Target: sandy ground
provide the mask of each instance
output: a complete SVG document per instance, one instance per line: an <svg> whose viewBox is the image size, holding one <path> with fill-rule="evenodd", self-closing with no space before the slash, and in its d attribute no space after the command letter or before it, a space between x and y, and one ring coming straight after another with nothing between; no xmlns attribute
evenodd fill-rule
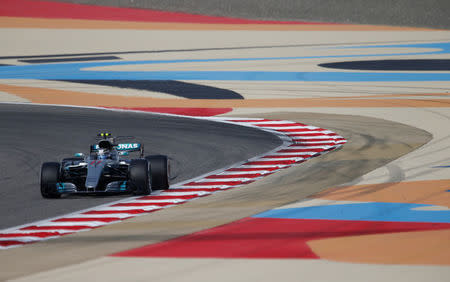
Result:
<svg viewBox="0 0 450 282"><path fill-rule="evenodd" d="M241 281L271 281L278 279L293 281L303 278L320 281L359 281L363 280L412 281L449 281L449 267L342 263L333 258L318 261L298 260L253 260L126 258L104 257L114 252L165 240L229 222L269 209L300 200L331 187L415 181L448 180L448 168L433 168L448 165L448 120L450 113L448 102L449 81L431 82L320 82L188 81L212 86L232 89L242 94L247 100L233 101L178 99L162 93L148 93L141 95L134 90L123 89L117 90L96 86L57 82L50 84L42 80L0 80L0 91L9 94L0 96L3 101L18 99L38 103L52 103L86 105L97 105L102 101L108 106L182 106L231 107L235 109L232 115L288 119L319 126L335 131L349 140L342 150L317 158L244 187L221 193L180 206L92 231L0 252L1 280L22 277L21 281L51 281L92 279L93 275L98 280L162 280L181 281L221 279ZM0 29L0 37L6 39L0 50L3 56L71 53L76 52L108 52L148 50L198 49L260 46L265 48L171 52L124 55L125 60L209 59L292 56L296 54L344 55L350 56L349 50L332 48L327 44L365 45L371 43L382 44L427 42L440 42L448 38L449 31L296 31L283 31L129 30L29 29L27 25L24 29L6 28ZM129 70L211 70L318 71L319 59L308 60L285 59L262 63L258 61L237 62L177 63L120 67ZM396 48L371 48L370 52L405 52ZM368 50L360 50L358 59L370 59ZM323 62L350 60L355 58L323 58ZM448 58L448 54L431 54L429 58ZM8 59L4 64L19 64L16 59ZM113 72L121 69L115 66L106 69ZM278 47L282 45L300 45L292 47ZM396 241L385 241L387 246Z"/></svg>

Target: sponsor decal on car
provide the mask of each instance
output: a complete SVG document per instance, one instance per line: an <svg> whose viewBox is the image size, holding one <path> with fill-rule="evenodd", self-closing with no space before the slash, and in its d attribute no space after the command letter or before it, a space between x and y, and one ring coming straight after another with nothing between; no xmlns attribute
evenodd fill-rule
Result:
<svg viewBox="0 0 450 282"><path fill-rule="evenodd" d="M121 143L116 146L116 149L119 151L135 151L140 150L141 146L141 144L137 143ZM91 151L98 151L99 149L99 145L97 144L91 146Z"/></svg>
<svg viewBox="0 0 450 282"><path fill-rule="evenodd" d="M119 144L116 146L117 150L136 150L140 148L140 144L138 143L122 143L124 144Z"/></svg>

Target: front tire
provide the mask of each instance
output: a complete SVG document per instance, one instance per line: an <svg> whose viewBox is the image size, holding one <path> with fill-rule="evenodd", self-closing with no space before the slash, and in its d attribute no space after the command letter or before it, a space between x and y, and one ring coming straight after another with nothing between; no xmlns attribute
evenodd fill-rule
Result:
<svg viewBox="0 0 450 282"><path fill-rule="evenodd" d="M146 159L149 163L151 167L152 189L157 190L165 190L169 188L168 167L168 160L167 156L161 155L155 155L151 156L147 156L145 157Z"/></svg>
<svg viewBox="0 0 450 282"><path fill-rule="evenodd" d="M58 198L62 195L58 192L57 185L58 181L59 183L60 177L60 164L56 162L47 162L42 165L41 170L41 180L40 184L41 188L41 193L42 197L47 198Z"/></svg>
<svg viewBox="0 0 450 282"><path fill-rule="evenodd" d="M150 187L151 180L150 171L150 167L146 159L135 159L130 162L128 176L130 185L133 190L135 195L149 195L151 192L151 185Z"/></svg>

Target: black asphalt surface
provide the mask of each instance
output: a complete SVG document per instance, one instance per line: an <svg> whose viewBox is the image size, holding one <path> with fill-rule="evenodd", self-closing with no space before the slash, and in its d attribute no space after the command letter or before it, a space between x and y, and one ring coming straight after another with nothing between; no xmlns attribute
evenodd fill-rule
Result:
<svg viewBox="0 0 450 282"><path fill-rule="evenodd" d="M450 1L446 0L343 0L283 0L277 1L269 0L154 0L60 0L58 1L86 4L127 7L185 12L196 14L265 20L308 21L364 24L427 27L446 29L450 29Z"/></svg>
<svg viewBox="0 0 450 282"><path fill-rule="evenodd" d="M159 92L190 99L243 99L243 96L234 91L227 89L192 83L170 80L99 80L91 79L89 80L65 80L65 81L84 84L95 85L99 85L119 88L141 90Z"/></svg>
<svg viewBox="0 0 450 282"><path fill-rule="evenodd" d="M93 196L73 196L60 199L42 199L39 189L40 165L46 161L58 161L77 152L87 152L97 133L105 131L118 135L133 135L139 137L145 145L146 154L165 154L171 159L172 172L171 183L176 183L247 159L270 150L280 145L281 141L276 136L259 130L209 121L139 113L116 112L103 110L47 106L0 104L0 229L11 227L72 212L113 201L126 197L120 196L97 197Z"/></svg>
<svg viewBox="0 0 450 282"><path fill-rule="evenodd" d="M318 66L326 68L338 69L351 70L365 70L388 71L450 71L450 59L401 59L399 60L376 60L354 61L337 62L320 64Z"/></svg>

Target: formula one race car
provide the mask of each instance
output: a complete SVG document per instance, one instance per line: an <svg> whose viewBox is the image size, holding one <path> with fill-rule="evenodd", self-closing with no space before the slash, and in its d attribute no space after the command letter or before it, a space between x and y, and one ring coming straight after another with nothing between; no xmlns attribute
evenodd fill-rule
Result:
<svg viewBox="0 0 450 282"><path fill-rule="evenodd" d="M123 136L113 137L108 133L100 133L97 138L97 144L91 145L89 156L85 157L83 153L78 153L73 157L63 159L60 163L56 162L44 162L41 169L41 193L44 198L58 198L63 194L71 194L132 193L136 195L148 195L153 190L169 189L168 172L168 160L166 156L160 155L144 156L144 146L139 143L117 143L118 140L129 139L136 139L131 136ZM140 154L137 158L129 159L122 158L132 152Z"/></svg>

